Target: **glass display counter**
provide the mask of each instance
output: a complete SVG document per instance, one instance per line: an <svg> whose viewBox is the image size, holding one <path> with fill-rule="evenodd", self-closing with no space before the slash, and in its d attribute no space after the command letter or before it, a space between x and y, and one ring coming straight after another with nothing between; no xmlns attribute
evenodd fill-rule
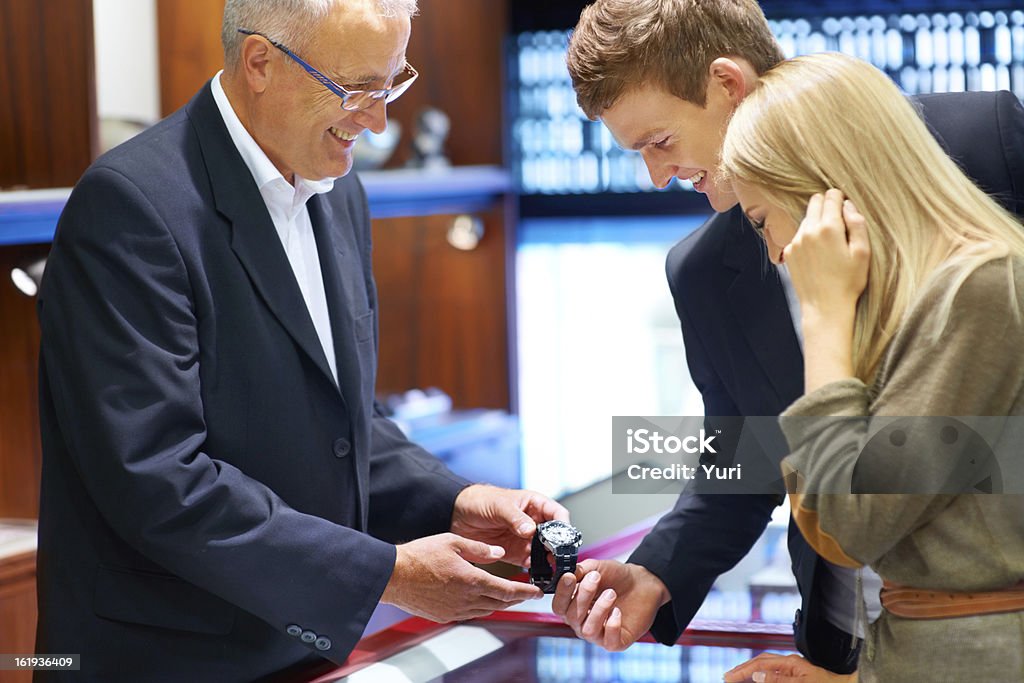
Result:
<svg viewBox="0 0 1024 683"><path fill-rule="evenodd" d="M308 683L460 683L464 682L571 683L708 683L721 681L724 672L762 652L794 653L791 625L750 620L758 615L749 611L724 620L695 619L673 648L654 642L649 634L622 653L611 653L577 638L569 627L551 612L551 595L481 619L444 625L413 616L362 639L343 666L326 665L312 674L291 679ZM583 549L580 557L616 557L633 548L649 530L653 520L643 520Z"/></svg>
<svg viewBox="0 0 1024 683"><path fill-rule="evenodd" d="M763 652L795 653L791 625L793 605L787 602L775 621L767 604L782 591L799 605L790 574L787 581L747 580L744 592L713 590L701 611L673 648L654 642L649 633L624 652L612 653L579 639L552 611L550 594L481 619L445 625L414 617L391 623L362 639L342 667L326 662L315 671L282 680L306 683L460 683L464 682L511 683L688 683L719 682L726 671ZM616 515L617 525L599 518L594 509L608 500L599 486L562 500L595 540L581 548L580 558L626 558L650 530L660 514L645 519L633 520L639 513ZM756 575L779 568L770 565Z"/></svg>
<svg viewBox="0 0 1024 683"><path fill-rule="evenodd" d="M722 673L764 651L792 653L792 637L788 626L734 622L695 622L673 648L649 641L638 642L624 652L612 653L578 639L554 614L538 612L510 611L455 625L443 625L413 617L361 641L344 666L316 677L296 679L318 683L368 683L489 682L546 683L565 682L698 683L722 681Z"/></svg>

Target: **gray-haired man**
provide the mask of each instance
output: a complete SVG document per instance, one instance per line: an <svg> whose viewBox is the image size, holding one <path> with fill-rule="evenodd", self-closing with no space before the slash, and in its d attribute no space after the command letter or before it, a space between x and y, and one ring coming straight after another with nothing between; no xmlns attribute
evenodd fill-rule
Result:
<svg viewBox="0 0 1024 683"><path fill-rule="evenodd" d="M62 215L39 300L42 335L40 402L44 452L39 554L40 615L37 652L82 654L81 678L89 680L252 681L286 670L347 658L379 600L443 622L481 615L541 594L537 587L496 578L470 564L503 558L524 564L536 522L566 515L565 509L541 495L469 484L413 444L376 411L373 398L377 358L376 293L371 270L369 213L363 188L350 172L353 146L363 130L384 130L386 103L401 94L417 73L404 60L414 0L229 0L224 14L225 67L180 111L97 161L78 183Z"/></svg>

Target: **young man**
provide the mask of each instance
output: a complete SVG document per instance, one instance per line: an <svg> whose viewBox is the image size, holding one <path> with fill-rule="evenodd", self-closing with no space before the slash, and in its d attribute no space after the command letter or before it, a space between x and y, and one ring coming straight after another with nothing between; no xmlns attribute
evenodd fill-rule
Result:
<svg viewBox="0 0 1024 683"><path fill-rule="evenodd" d="M667 274L682 329L690 372L703 398L707 417L776 415L802 394L803 362L794 320L795 298L783 272L768 268L760 239L743 218L731 188L717 181L718 156L728 119L743 97L756 87L759 76L784 58L758 5L752 0L599 0L584 10L570 42L568 64L580 105L589 117L602 120L623 148L640 151L655 185L664 187L674 178L689 179L717 213L700 229L674 247L668 257ZM624 649L649 629L660 642L673 643L691 620L718 575L731 568L750 550L783 495L683 495L625 564L607 560L582 562L583 581L565 577L553 605L580 636L614 650ZM923 96L917 99L934 133L974 180L1016 213L1024 210L1024 111L1009 92ZM878 577L834 566L817 556L792 524L789 537L793 568L803 601L793 624L797 645L810 661L840 674L856 670L858 624L856 602L861 583L868 602L868 619L878 615Z"/></svg>

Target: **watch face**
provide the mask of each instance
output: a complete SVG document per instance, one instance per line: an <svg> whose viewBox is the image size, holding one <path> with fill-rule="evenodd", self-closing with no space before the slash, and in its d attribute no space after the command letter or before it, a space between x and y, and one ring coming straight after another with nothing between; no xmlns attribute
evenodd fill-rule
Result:
<svg viewBox="0 0 1024 683"><path fill-rule="evenodd" d="M540 524L538 529L543 539L552 546L560 546L573 545L577 543L581 540L581 534L576 528L563 522L554 520Z"/></svg>

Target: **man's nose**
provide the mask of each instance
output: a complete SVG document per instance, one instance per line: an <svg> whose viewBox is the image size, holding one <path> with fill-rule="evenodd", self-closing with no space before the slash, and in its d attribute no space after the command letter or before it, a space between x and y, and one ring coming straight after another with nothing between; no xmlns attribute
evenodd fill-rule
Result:
<svg viewBox="0 0 1024 683"><path fill-rule="evenodd" d="M653 184L660 189L665 188L675 176L676 170L671 164L660 162L651 158L646 152L642 152L642 156Z"/></svg>
<svg viewBox="0 0 1024 683"><path fill-rule="evenodd" d="M384 132L387 126L386 102L381 98L365 109L359 111L357 120L360 124L374 133L379 134Z"/></svg>

